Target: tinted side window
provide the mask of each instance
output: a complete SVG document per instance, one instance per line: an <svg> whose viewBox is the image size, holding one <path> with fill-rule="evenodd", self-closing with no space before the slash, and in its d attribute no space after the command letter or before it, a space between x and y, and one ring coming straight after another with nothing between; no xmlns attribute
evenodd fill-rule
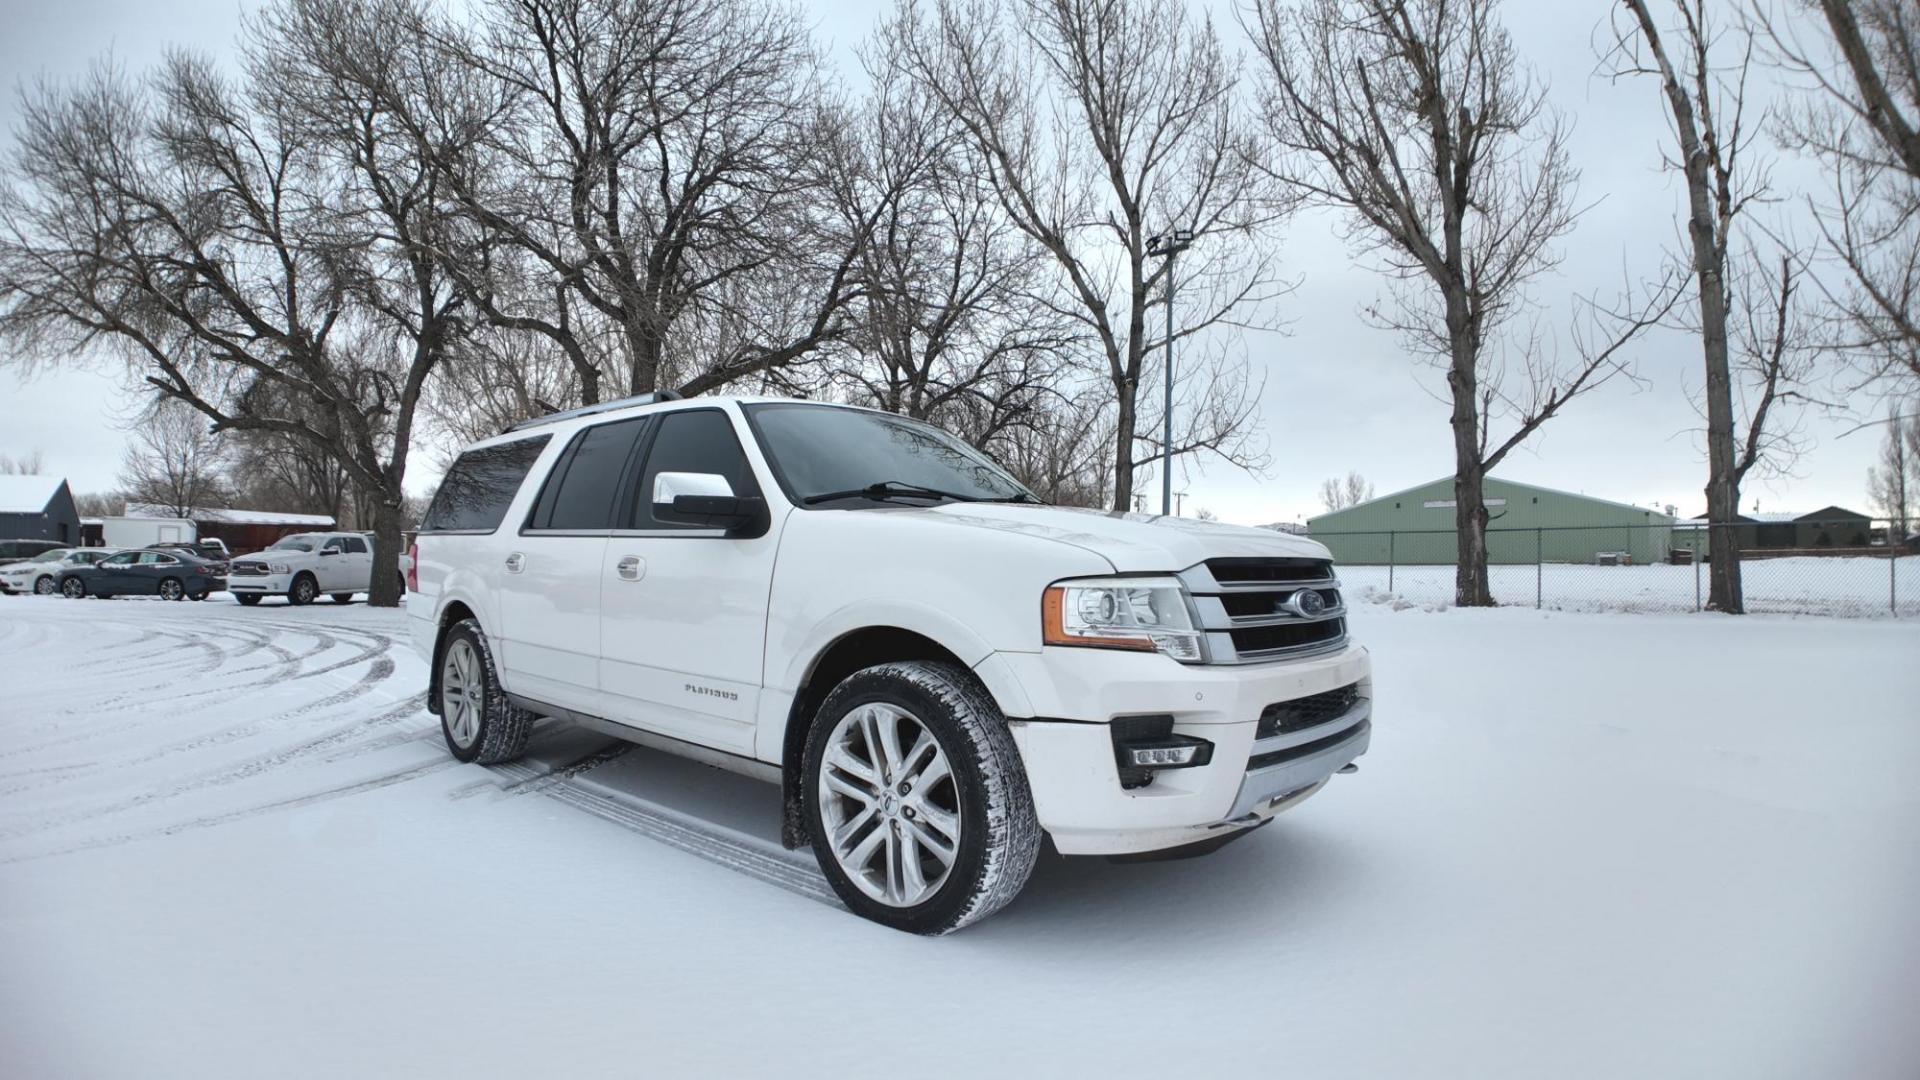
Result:
<svg viewBox="0 0 1920 1080"><path fill-rule="evenodd" d="M364 539L359 537L344 537L345 549L348 553L367 553L368 548Z"/></svg>
<svg viewBox="0 0 1920 1080"><path fill-rule="evenodd" d="M670 413L660 419L658 432L649 449L634 508L632 527L640 529L669 529L704 528L708 526L676 521L661 521L654 518L652 500L655 478L662 472L714 473L726 478L737 496L759 496L759 489L730 420L721 410L700 409Z"/></svg>
<svg viewBox="0 0 1920 1080"><path fill-rule="evenodd" d="M529 470L549 439L549 434L470 451L462 454L448 471L423 523L422 531L469 531L490 532L496 529Z"/></svg>
<svg viewBox="0 0 1920 1080"><path fill-rule="evenodd" d="M604 530L613 527L619 484L635 443L646 426L647 418L641 417L591 427L581 432L549 476L528 525L533 529Z"/></svg>

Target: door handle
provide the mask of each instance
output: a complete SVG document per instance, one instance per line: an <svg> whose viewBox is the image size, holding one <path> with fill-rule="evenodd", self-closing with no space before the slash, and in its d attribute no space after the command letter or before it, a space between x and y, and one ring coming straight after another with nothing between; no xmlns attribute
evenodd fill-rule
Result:
<svg viewBox="0 0 1920 1080"><path fill-rule="evenodd" d="M524 555L520 552L514 552L509 555L505 561L505 567L508 573L519 574L524 568Z"/></svg>
<svg viewBox="0 0 1920 1080"><path fill-rule="evenodd" d="M637 556L628 555L620 559L616 565L617 573L622 579L632 581L641 579L644 575L645 569L645 562Z"/></svg>

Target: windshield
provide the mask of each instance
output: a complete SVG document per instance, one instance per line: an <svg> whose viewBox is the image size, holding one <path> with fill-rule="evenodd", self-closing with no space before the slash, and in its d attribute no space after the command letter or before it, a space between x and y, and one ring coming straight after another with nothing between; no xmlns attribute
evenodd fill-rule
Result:
<svg viewBox="0 0 1920 1080"><path fill-rule="evenodd" d="M60 562L72 549L61 548L48 551L33 557L28 561L39 563Z"/></svg>
<svg viewBox="0 0 1920 1080"><path fill-rule="evenodd" d="M266 550L287 550L303 552L310 552L314 550L317 538L309 535L290 535L275 542Z"/></svg>
<svg viewBox="0 0 1920 1080"><path fill-rule="evenodd" d="M995 462L961 440L932 426L894 415L839 407L799 404L747 405L747 414L787 495L801 505L840 493L847 500L863 499L862 490L878 485L894 488L920 488L973 500L1032 500L1032 495Z"/></svg>

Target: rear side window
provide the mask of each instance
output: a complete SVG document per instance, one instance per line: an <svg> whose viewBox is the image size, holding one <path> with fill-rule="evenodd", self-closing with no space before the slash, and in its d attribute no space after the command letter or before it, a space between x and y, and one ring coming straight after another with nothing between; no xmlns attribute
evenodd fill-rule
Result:
<svg viewBox="0 0 1920 1080"><path fill-rule="evenodd" d="M364 539L357 537L348 537L344 538L345 550L349 553L367 553L368 549Z"/></svg>
<svg viewBox="0 0 1920 1080"><path fill-rule="evenodd" d="M641 417L594 426L581 432L552 471L529 520L528 528L579 531L603 531L613 527L620 483L635 444L645 428L648 418Z"/></svg>
<svg viewBox="0 0 1920 1080"><path fill-rule="evenodd" d="M732 424L724 412L713 408L672 412L660 418L658 433L651 444L635 502L632 527L638 529L700 529L708 526L680 521L661 521L654 518L652 497L656 478L662 472L716 473L726 478L736 496L758 496L760 492Z"/></svg>
<svg viewBox="0 0 1920 1080"><path fill-rule="evenodd" d="M544 435L468 451L457 459L447 473L422 525L422 532L491 532L497 529L525 477L551 436Z"/></svg>

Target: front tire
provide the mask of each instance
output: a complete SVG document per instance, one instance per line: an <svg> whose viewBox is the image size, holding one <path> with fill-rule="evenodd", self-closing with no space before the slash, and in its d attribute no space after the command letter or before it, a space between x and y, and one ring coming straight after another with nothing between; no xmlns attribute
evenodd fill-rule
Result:
<svg viewBox="0 0 1920 1080"><path fill-rule="evenodd" d="M70 577L63 580L60 584L59 589L62 595L70 599L75 599L83 597L87 594L85 583L78 577Z"/></svg>
<svg viewBox="0 0 1920 1080"><path fill-rule="evenodd" d="M995 913L1021 892L1037 860L1042 837L1022 763L1003 714L970 672L950 663L914 661L883 664L854 673L828 694L808 735L801 792L816 858L839 897L856 914L896 929L930 936L949 933Z"/></svg>
<svg viewBox="0 0 1920 1080"><path fill-rule="evenodd" d="M32 592L35 594L44 596L53 594L56 590L56 584L54 578L50 576L42 576L35 581Z"/></svg>
<svg viewBox="0 0 1920 1080"><path fill-rule="evenodd" d="M234 598L241 606L252 606L256 605L260 602L261 598L260 594L244 593L234 593Z"/></svg>
<svg viewBox="0 0 1920 1080"><path fill-rule="evenodd" d="M494 765L522 757L536 714L512 706L501 689L488 641L475 620L466 619L449 628L441 644L438 694L443 733L450 752L460 761Z"/></svg>
<svg viewBox="0 0 1920 1080"><path fill-rule="evenodd" d="M157 594L163 599L171 601L178 601L183 599L185 595L184 585L177 579L169 577L161 580L157 587Z"/></svg>
<svg viewBox="0 0 1920 1080"><path fill-rule="evenodd" d="M319 592L316 580L309 574L303 572L296 577L289 588L288 600L291 605L302 606L312 603L318 596Z"/></svg>

